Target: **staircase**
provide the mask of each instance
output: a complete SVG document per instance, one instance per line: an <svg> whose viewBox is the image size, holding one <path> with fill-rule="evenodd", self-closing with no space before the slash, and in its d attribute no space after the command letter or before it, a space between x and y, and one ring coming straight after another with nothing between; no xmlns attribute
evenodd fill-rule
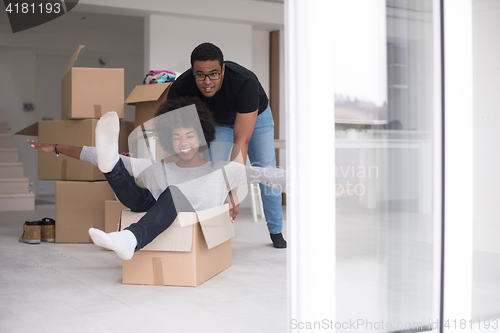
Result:
<svg viewBox="0 0 500 333"><path fill-rule="evenodd" d="M17 148L12 148L13 145L12 140L13 134L8 134L7 121L0 121L0 211L15 211L34 210L34 194L29 193L29 178L23 178L23 163L18 161L18 153Z"/></svg>

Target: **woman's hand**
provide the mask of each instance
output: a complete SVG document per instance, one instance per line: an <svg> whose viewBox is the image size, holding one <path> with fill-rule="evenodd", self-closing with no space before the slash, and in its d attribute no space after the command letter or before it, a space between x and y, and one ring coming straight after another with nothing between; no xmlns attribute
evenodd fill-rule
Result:
<svg viewBox="0 0 500 333"><path fill-rule="evenodd" d="M61 144L57 144L57 150L58 154L60 154L74 158L79 159L82 151L82 147L78 147ZM48 153L56 154L56 144L48 144L38 143L31 140L27 140L28 144L34 149Z"/></svg>
<svg viewBox="0 0 500 333"><path fill-rule="evenodd" d="M27 140L28 144L33 148L37 150L42 151L48 153L54 153L55 155L55 144L46 144L34 142L33 140Z"/></svg>

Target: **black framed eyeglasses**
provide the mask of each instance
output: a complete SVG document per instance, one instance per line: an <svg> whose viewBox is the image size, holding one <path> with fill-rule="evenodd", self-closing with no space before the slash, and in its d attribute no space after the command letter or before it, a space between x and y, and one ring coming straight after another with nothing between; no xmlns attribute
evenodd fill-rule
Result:
<svg viewBox="0 0 500 333"><path fill-rule="evenodd" d="M220 80L221 74L220 72L212 72L214 73L206 74L198 73L193 75L196 81L204 81L207 77L212 81Z"/></svg>

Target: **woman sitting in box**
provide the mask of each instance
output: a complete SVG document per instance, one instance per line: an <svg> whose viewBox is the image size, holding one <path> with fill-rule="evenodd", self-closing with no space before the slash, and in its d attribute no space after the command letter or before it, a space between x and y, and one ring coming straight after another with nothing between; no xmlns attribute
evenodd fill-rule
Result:
<svg viewBox="0 0 500 333"><path fill-rule="evenodd" d="M206 104L197 98L178 98L160 106L152 123L161 147L178 160L171 163L160 162L150 159L129 157L118 154L119 119L115 112L108 112L98 121L96 129L96 147L77 147L55 144L43 144L27 140L31 147L44 152L62 154L90 162L98 167L104 174L120 202L135 212L147 212L138 222L131 225L123 231L108 233L92 228L88 231L95 244L115 251L121 259L128 260L132 258L134 252L144 247L171 225L179 212L188 212L199 211L218 206L223 204L230 190L247 183L261 183L285 189L285 174L283 170L245 166L236 162L209 162L203 159L202 151L215 139L215 129L212 115ZM138 186L131 175L141 181L146 188ZM148 135L144 129L140 134Z"/></svg>

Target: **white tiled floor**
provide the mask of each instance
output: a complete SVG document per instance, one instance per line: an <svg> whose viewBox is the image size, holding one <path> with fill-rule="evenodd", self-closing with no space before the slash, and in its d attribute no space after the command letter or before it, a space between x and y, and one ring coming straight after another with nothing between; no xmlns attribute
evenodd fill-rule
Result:
<svg viewBox="0 0 500 333"><path fill-rule="evenodd" d="M264 219L254 224L249 210L242 209L235 225L237 235L233 240L233 262L231 267L196 288L184 287L122 285L121 280L121 261L113 252L103 250L92 244L50 244L30 245L17 242L25 220L36 220L45 217L54 217L54 205L37 205L34 212L1 212L0 217L0 333L41 332L90 332L94 333L103 332L135 333L142 332L232 332L271 333L286 332L287 309L286 250L273 249Z"/></svg>

